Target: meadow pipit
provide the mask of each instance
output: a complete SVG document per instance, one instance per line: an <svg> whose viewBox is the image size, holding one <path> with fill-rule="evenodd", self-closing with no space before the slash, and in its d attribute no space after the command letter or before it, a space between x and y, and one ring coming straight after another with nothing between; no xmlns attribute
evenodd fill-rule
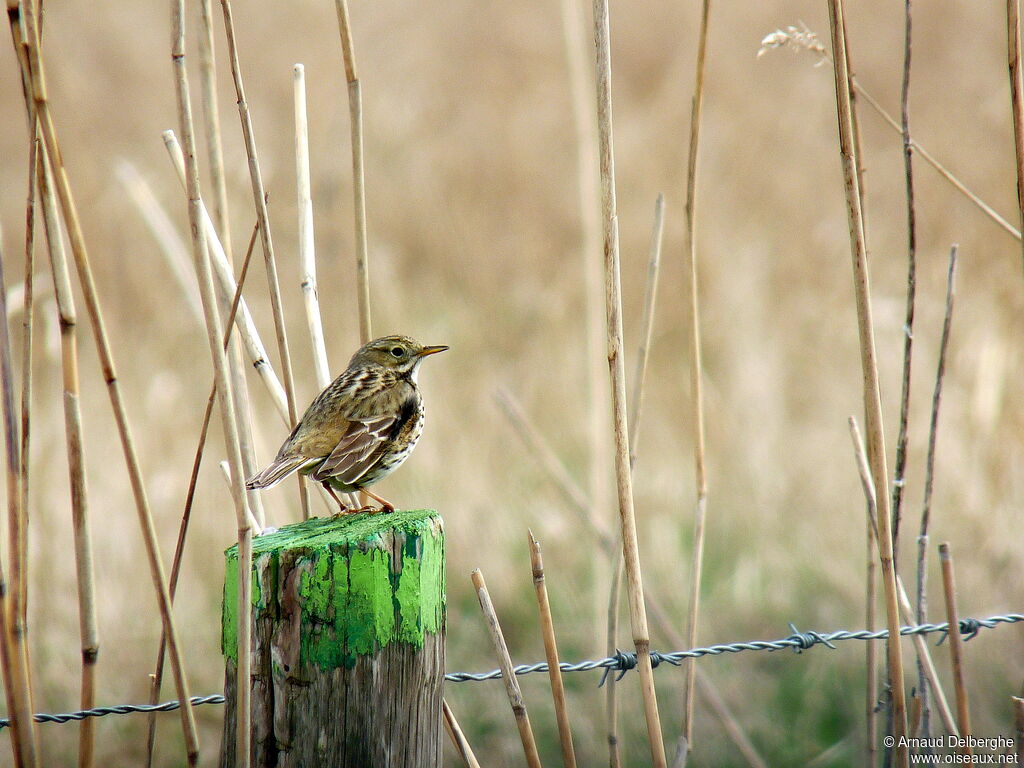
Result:
<svg viewBox="0 0 1024 768"><path fill-rule="evenodd" d="M351 511L336 494L335 490L350 493L361 490L381 504L381 511L394 512L394 505L369 491L368 487L390 474L409 456L423 431L424 405L417 384L418 367L426 356L447 350L448 346L423 346L408 336L394 335L376 339L363 346L352 358L346 370L313 401L270 465L247 481L248 489L270 488L297 470L322 484L339 504L341 514Z"/></svg>

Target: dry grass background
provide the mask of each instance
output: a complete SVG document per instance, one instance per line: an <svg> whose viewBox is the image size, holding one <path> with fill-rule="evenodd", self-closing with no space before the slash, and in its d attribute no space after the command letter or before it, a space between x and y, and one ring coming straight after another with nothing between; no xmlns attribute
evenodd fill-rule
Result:
<svg viewBox="0 0 1024 768"><path fill-rule="evenodd" d="M380 490L404 506L436 506L447 522L449 558L448 668L473 671L495 667L467 574L482 565L517 662L542 659L524 532L531 525L544 545L555 619L564 658L602 656L598 618L608 582L603 560L504 420L491 395L499 383L515 391L577 477L584 480L587 454L574 136L557 2L415 4L382 0L351 6L364 97L374 332L404 332L454 348L422 376L431 421L416 455ZM710 489L702 642L786 636L789 620L803 629L859 628L863 623L863 504L845 420L861 411L860 377L831 75L807 56L755 55L765 33L801 20L825 36L826 5L795 1L719 5L712 10L699 215ZM176 124L166 3L49 3L46 38L51 96L93 259L166 558L170 555L211 372L203 333L113 170L120 157L138 165L185 235L186 209L159 135ZM917 161L919 295L905 532L916 530L949 244L960 242L959 290L940 429L932 540L954 543L963 616L1020 610L1024 357L1019 346L1024 290L1019 244ZM698 5L620 1L612 5L615 122L627 340L635 351L652 206L658 191L668 198L662 284L635 478L646 583L666 598L683 625L693 498L682 236L686 141ZM306 64L321 297L332 369L339 371L358 343L354 302L347 106L333 3L301 2L236 8L240 51L267 187L302 404L316 393L298 292L290 66ZM911 114L913 135L1012 221L1016 199L1002 8L940 0L916 8ZM82 312L83 404L101 630L99 702L144 701L160 627L116 436ZM840 743L820 765L849 765L860 751L863 648L852 643L807 654L748 654L700 661L771 764L800 765ZM77 698L77 627L54 306L48 297L40 307L32 459L30 628L38 711L74 710ZM876 324L888 441L895 441L905 280L904 197L899 138L866 110L862 115ZM218 649L222 551L236 536L229 496L213 462L207 460L176 607L194 693L219 691L224 673ZM19 280L28 144L16 60L0 45L0 218L8 279ZM966 647L977 734L1010 733L1009 699L1024 678L1020 630L986 632ZM862 84L897 112L902 54L902 4L871 1L848 9L853 66ZM500 683L448 685L447 695L480 756L494 767L522 760ZM255 215L227 70L219 78L236 252L243 248ZM602 707L594 673L567 677L579 755L587 765L603 762ZM99 751L110 765L132 764L142 755L144 719L137 716L100 721ZM695 758L703 765L737 765L739 759L698 698ZM548 763L559 754L545 678L522 681ZM253 383L259 461L266 461L284 435L268 399ZM623 705L626 756L646 760L641 711L629 680ZM668 737L678 730L682 674L669 668L656 673ZM77 730L43 725L47 765L71 764ZM214 765L222 713L213 706L197 709L206 762ZM262 268L253 270L246 292L267 338L272 335ZM272 521L295 520L297 501L290 486L266 496ZM176 718L161 725L161 765L180 764ZM937 558L933 557L933 619L942 621ZM936 661L948 676L945 646Z"/></svg>

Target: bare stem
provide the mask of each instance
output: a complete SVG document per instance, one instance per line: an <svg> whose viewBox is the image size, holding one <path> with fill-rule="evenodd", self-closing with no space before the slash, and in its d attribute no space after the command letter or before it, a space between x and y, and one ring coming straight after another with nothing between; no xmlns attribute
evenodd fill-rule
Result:
<svg viewBox="0 0 1024 768"><path fill-rule="evenodd" d="M972 733L968 696L965 683L963 642L960 631L956 599L956 591L953 564L948 543L941 543L939 549L948 624L949 645L957 710L957 721L960 737L969 737ZM964 750L968 754L972 754L974 750L969 746Z"/></svg>
<svg viewBox="0 0 1024 768"><path fill-rule="evenodd" d="M867 453L871 468L872 481L876 490L878 538L883 584L886 597L887 624L890 634L888 644L888 671L892 693L894 732L898 765L902 768L909 766L909 754L906 746L907 721L903 671L899 637L899 616L897 600L889 499L886 489L888 482L878 374L870 300L869 279L857 166L858 160L854 141L850 95L852 87L848 67L842 0L829 0L830 27L834 54L834 68L840 147L844 176L862 364L864 402L867 433Z"/></svg>
<svg viewBox="0 0 1024 768"><path fill-rule="evenodd" d="M904 54L901 99L901 133L903 141L903 152L906 198L907 232L907 291L905 317L899 424L896 448L892 497L892 519L894 558L898 553L899 534L907 454L911 376L916 287L916 218L913 170L913 146L909 124L909 102L912 46L912 0L905 0L905 21ZM927 698L925 694L922 699L922 712L927 706Z"/></svg>
<svg viewBox="0 0 1024 768"><path fill-rule="evenodd" d="M57 208L48 166L44 157L38 171L43 215L61 331L64 412L77 576L82 672L80 705L83 710L95 705L95 679L99 648L93 569L93 559L89 524L87 488L84 467L84 449L80 405L77 336L77 317ZM95 725L83 721L80 728L79 767L84 768L92 764L92 756Z"/></svg>
<svg viewBox="0 0 1024 768"><path fill-rule="evenodd" d="M563 760L565 768L575 768L576 762L568 713L564 686L561 673L556 639L547 591L544 568L540 544L533 535L532 531L528 531L528 541L531 560L532 576L538 604L542 634L549 674Z"/></svg>
<svg viewBox="0 0 1024 768"><path fill-rule="evenodd" d="M34 724L32 718L30 670L28 666L25 634L15 611L17 589L8 589L6 580L0 567L0 661L2 665L4 687L13 730L12 746L16 765L37 768L40 764ZM0 388L2 392L2 403L6 468L8 518L17 520L21 513L20 468L18 429L15 413L11 342L7 322L6 287L0 253L0 317L3 321L0 331ZM17 538L8 543L17 548ZM18 583L12 576L12 586Z"/></svg>
<svg viewBox="0 0 1024 768"><path fill-rule="evenodd" d="M442 698L442 709L444 726L454 747L459 754L467 768L480 768L480 765L459 724L446 700Z"/></svg>
<svg viewBox="0 0 1024 768"><path fill-rule="evenodd" d="M1019 222L1024 228L1024 80L1022 76L1020 60L1021 35L1020 26L1020 9L1019 0L1006 0L1008 47L1008 62L1011 96L1011 108L1013 127Z"/></svg>
<svg viewBox="0 0 1024 768"><path fill-rule="evenodd" d="M687 647L696 647L700 605L700 592L706 525L707 496L708 490L706 471L703 390L703 376L698 289L696 218L697 182L700 132L704 93L708 25L710 0L703 0L696 66L694 93L692 102L687 170L686 226L686 255L689 267L689 299L691 334L691 394L695 459L696 500L694 510L694 534L687 629ZM676 753L685 753L691 749L695 674L695 660L689 658L684 664L684 700L681 737Z"/></svg>
<svg viewBox="0 0 1024 768"><path fill-rule="evenodd" d="M319 305L316 272L313 209L310 185L309 146L304 69L302 64L295 64L294 71L295 142L298 212L299 251L302 273L301 282L308 329L312 346L314 369L317 386L321 389L327 388L331 381Z"/></svg>
<svg viewBox="0 0 1024 768"><path fill-rule="evenodd" d="M636 463L640 421L652 337L660 269L660 261L663 237L665 201L663 195L659 194L656 200L650 241L646 283L641 323L640 341L638 346L636 366L632 391L633 395L629 416L630 470Z"/></svg>
<svg viewBox="0 0 1024 768"><path fill-rule="evenodd" d="M356 242L357 301L361 343L366 344L372 337L370 310L367 222L366 217L365 184L361 88L356 69L347 0L336 0L336 5L349 100Z"/></svg>
<svg viewBox="0 0 1024 768"><path fill-rule="evenodd" d="M495 650L506 688L506 692L517 724L527 763L530 768L542 768L527 710L514 670L507 646L483 577L480 569L472 571L471 577Z"/></svg>

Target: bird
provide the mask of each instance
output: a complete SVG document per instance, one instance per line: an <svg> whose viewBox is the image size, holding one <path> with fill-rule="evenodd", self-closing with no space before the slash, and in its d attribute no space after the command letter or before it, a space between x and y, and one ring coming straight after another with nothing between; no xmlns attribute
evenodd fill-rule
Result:
<svg viewBox="0 0 1024 768"><path fill-rule="evenodd" d="M281 447L272 463L246 481L247 489L266 489L274 486L296 471L321 484L339 505L338 515L370 510L349 508L334 492L353 493L361 490L381 505L378 511L394 512L395 506L367 488L388 476L407 459L422 434L425 415L423 400L417 382L419 367L426 357L450 349L444 345L424 346L409 336L391 335L369 341L354 354L345 370L314 399Z"/></svg>

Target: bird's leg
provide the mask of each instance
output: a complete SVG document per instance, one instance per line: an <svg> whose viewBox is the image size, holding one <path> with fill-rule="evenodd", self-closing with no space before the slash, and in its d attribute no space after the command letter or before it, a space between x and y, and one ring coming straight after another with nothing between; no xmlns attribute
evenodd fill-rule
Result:
<svg viewBox="0 0 1024 768"><path fill-rule="evenodd" d="M360 489L371 498L381 504L379 512L390 513L396 512L393 504L381 497L375 494L367 488Z"/></svg>
<svg viewBox="0 0 1024 768"><path fill-rule="evenodd" d="M339 506L339 511L335 514L336 517L348 514L352 511L337 495L331 485L327 481L323 481L322 485L328 493L335 501Z"/></svg>

